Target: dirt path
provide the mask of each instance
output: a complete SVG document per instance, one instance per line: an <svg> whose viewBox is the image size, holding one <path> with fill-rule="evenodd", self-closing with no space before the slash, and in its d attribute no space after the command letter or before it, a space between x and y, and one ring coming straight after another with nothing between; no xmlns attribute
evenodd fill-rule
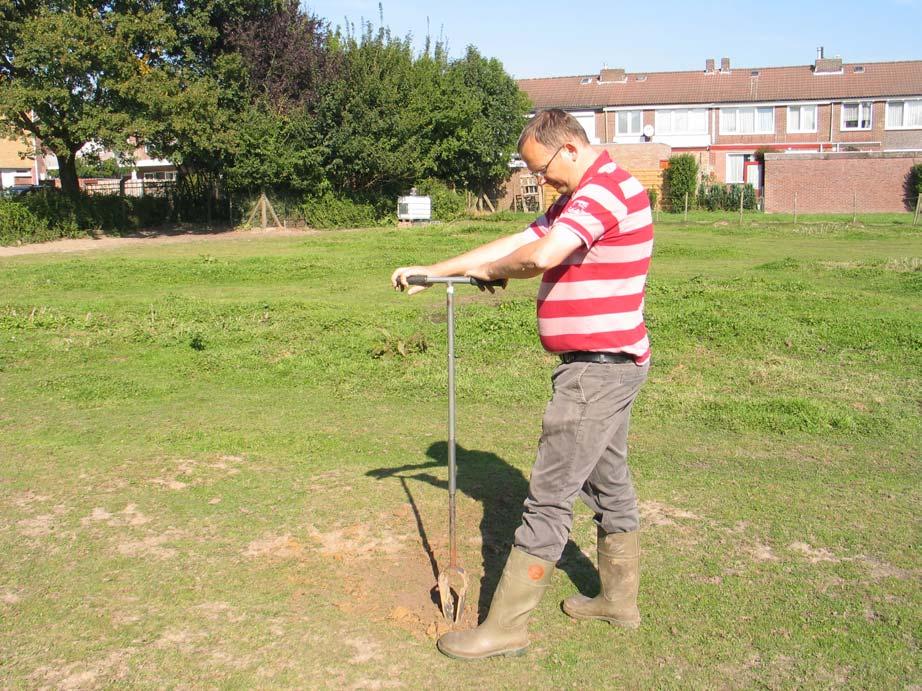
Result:
<svg viewBox="0 0 922 691"><path fill-rule="evenodd" d="M215 240L251 240L257 238L316 235L319 231L308 229L269 228L264 230L231 230L211 232L199 232L193 229L177 229L146 231L123 237L109 236L66 239L16 246L0 246L0 258L14 256L47 253L64 253L94 250L114 249L136 245L168 244Z"/></svg>

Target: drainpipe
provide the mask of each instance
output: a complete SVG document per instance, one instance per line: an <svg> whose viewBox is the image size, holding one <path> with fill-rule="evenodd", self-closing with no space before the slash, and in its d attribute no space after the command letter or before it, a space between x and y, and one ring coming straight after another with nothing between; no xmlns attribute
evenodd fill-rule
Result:
<svg viewBox="0 0 922 691"><path fill-rule="evenodd" d="M33 151L34 155L33 166L33 184L37 186L40 182L39 159L39 154L37 141L37 137L33 134Z"/></svg>

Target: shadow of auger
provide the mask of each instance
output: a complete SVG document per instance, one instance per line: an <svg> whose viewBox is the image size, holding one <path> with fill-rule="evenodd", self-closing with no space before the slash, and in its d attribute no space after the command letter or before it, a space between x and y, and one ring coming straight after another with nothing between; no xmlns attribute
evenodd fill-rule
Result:
<svg viewBox="0 0 922 691"><path fill-rule="evenodd" d="M514 532L520 523L523 501L527 495L528 483L522 472L492 452L466 449L458 445L457 450L457 490L481 504L483 513L480 523L482 571L478 602L478 613L481 620L486 614L513 541ZM414 514L423 547L432 566L434 577L438 578L438 563L429 541L428 533L417 504L412 494L408 480L422 481L445 491L445 523L439 528L447 534L447 480L426 471L447 466L447 442L440 441L430 444L425 453L431 460L423 463L369 470L365 475L381 480L397 477L405 491ZM594 595L601 589L595 567L572 540L568 541L558 565L565 572L580 591L588 595ZM463 528L459 527L459 542L463 545ZM464 524L459 512L459 526Z"/></svg>

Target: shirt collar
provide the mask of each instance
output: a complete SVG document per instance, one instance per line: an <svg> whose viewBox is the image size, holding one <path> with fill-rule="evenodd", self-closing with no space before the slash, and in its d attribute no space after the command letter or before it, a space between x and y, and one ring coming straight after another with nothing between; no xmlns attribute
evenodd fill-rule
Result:
<svg viewBox="0 0 922 691"><path fill-rule="evenodd" d="M599 173L599 169L612 162L609 152L606 150L602 150L594 161L584 174L579 182L575 191L580 189L587 184L595 176Z"/></svg>

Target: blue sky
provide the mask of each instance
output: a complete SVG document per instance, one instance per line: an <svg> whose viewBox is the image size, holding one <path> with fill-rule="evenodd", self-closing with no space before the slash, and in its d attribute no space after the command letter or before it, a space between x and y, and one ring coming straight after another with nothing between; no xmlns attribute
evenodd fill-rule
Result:
<svg viewBox="0 0 922 691"><path fill-rule="evenodd" d="M468 44L474 44L485 56L498 58L509 73L518 78L596 73L604 65L624 68L630 72L704 69L704 59L730 57L732 66L753 67L812 64L818 46L824 46L828 58L839 54L847 63L922 59L922 0L878 0L823 2L772 0L760 2L699 0L655 2L621 1L570 3L543 0L519 1L466 0L449 3L435 3L418 0L383 0L384 23L397 35L412 34L418 48L427 32L427 16L432 38L445 37L452 57L460 56ZM378 25L378 0L316 0L303 5L335 26L343 24L346 17L357 26L363 17Z"/></svg>

